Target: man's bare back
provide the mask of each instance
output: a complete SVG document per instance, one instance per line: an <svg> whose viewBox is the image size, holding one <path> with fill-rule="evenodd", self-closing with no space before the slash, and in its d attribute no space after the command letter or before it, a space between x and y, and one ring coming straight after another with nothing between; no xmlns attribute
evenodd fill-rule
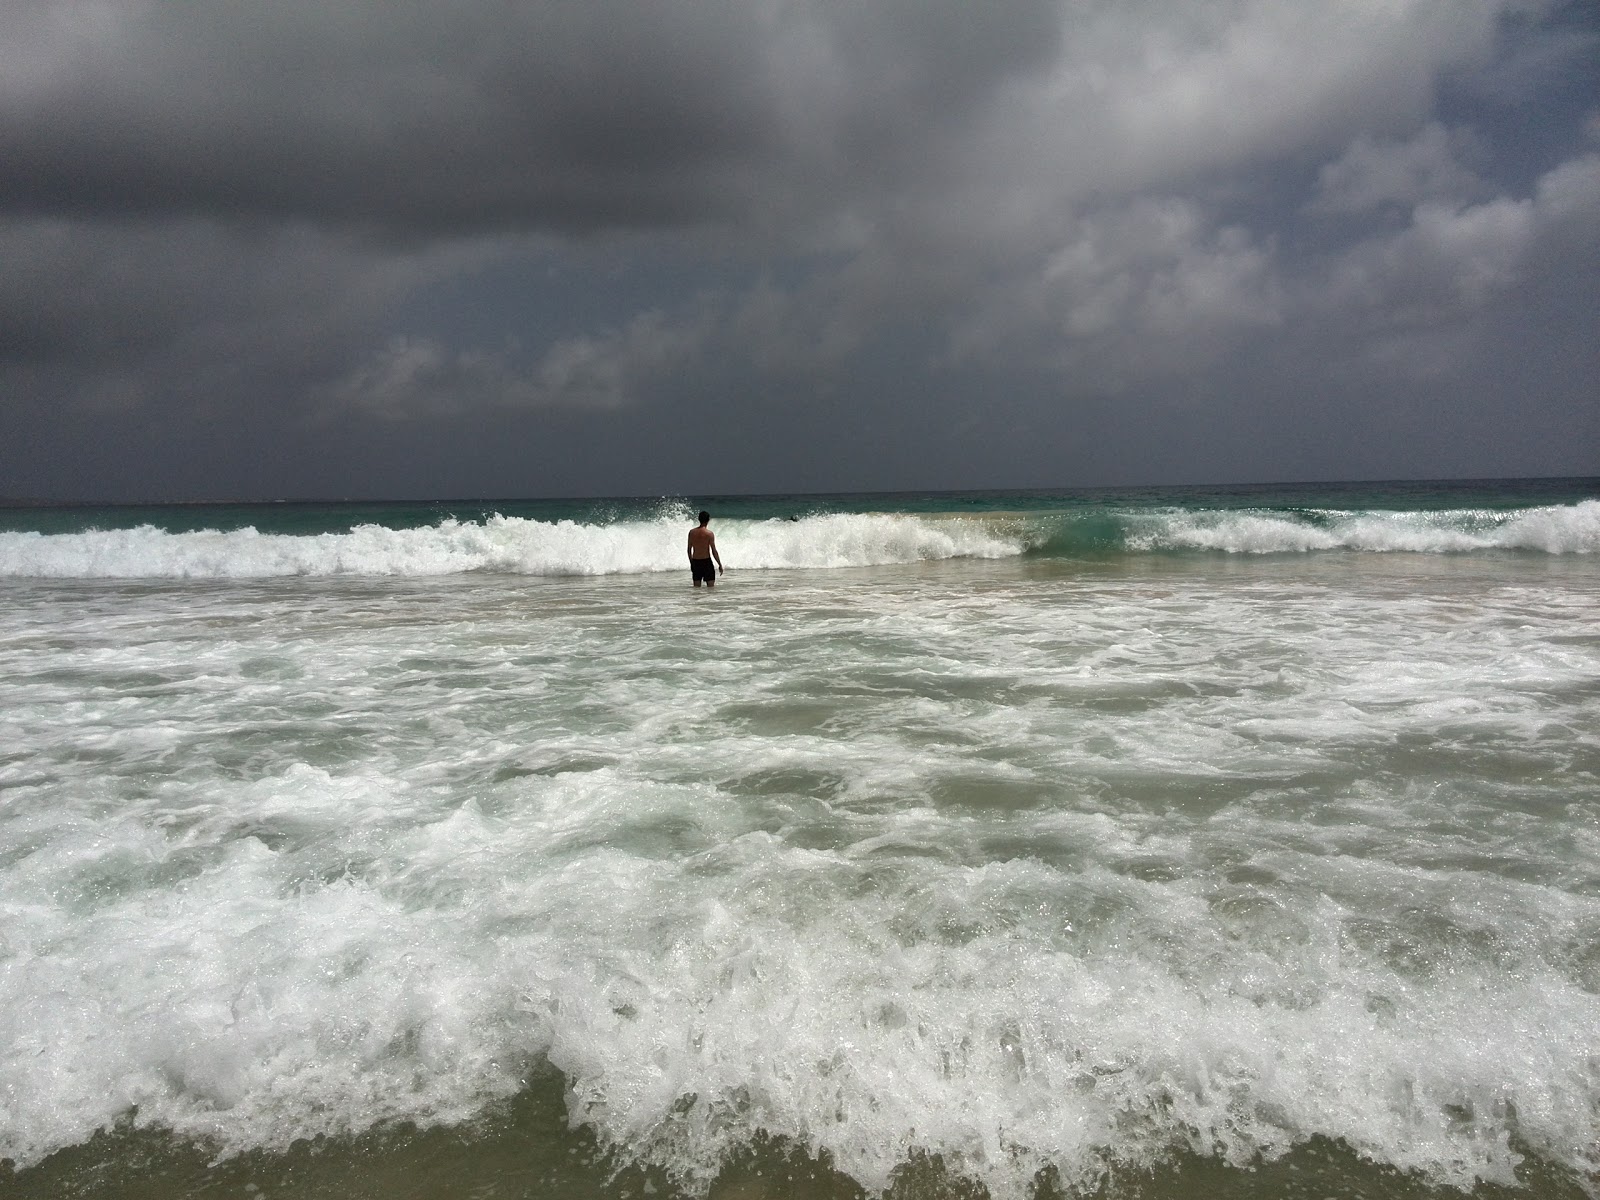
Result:
<svg viewBox="0 0 1600 1200"><path fill-rule="evenodd" d="M710 514L702 510L698 515L699 525L690 529L688 536L688 554L693 584L697 589L704 582L707 587L714 587L716 574L724 570L713 534L709 527ZM714 559L715 570L711 567Z"/></svg>

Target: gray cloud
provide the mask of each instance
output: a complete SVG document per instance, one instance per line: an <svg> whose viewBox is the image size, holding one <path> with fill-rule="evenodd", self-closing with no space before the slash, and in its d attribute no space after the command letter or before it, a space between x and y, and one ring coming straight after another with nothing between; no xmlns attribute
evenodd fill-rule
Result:
<svg viewBox="0 0 1600 1200"><path fill-rule="evenodd" d="M446 415L495 407L617 409L639 400L640 389L679 369L701 351L712 328L711 312L703 307L674 322L655 310L639 313L620 328L555 340L530 364L517 347L453 349L434 339L393 338L381 351L334 382L326 391L326 400L393 418Z"/></svg>
<svg viewBox="0 0 1600 1200"><path fill-rule="evenodd" d="M960 0L860 4L850 0L675 0L643 5L623 0L446 7L420 0L251 3L79 5L59 0L15 0L6 17L8 80L0 116L0 208L37 213L256 215L404 230L563 229L823 219L862 209L888 220L904 186L958 185L983 204L1024 184L1046 203L1088 192L1143 187L1174 174L1347 137L1358 129L1408 124L1426 112L1437 72L1486 55L1500 2L1464 0L1447 7L1414 0L1381 8L1267 3L1064 5L1048 0L1001 0L978 11Z"/></svg>
<svg viewBox="0 0 1600 1200"><path fill-rule="evenodd" d="M1482 180L1462 161L1482 154L1473 136L1465 130L1451 131L1432 121L1410 139L1402 140L1359 136L1339 159L1323 166L1319 174L1318 193L1310 209L1320 214L1363 214L1388 206L1406 209L1424 201L1447 202L1472 199L1483 190Z"/></svg>
<svg viewBox="0 0 1600 1200"><path fill-rule="evenodd" d="M1381 5L1003 0L977 9L965 0L684 0L443 6L422 0L110 5L14 0L0 19L0 371L8 444L72 451L98 435L75 412L142 412L159 425L232 418L291 459L309 442L384 428L420 454L470 458L480 417L616 447L672 438L671 406L740 413L810 404L882 434L929 405L1006 404L1019 447L1073 405L1112 395L1134 403L1187 386L1227 423L1266 401L1248 392L1351 369L1372 395L1447 376L1485 413L1499 402L1464 374L1536 294L1595 302L1596 222L1594 12L1559 0L1407 0ZM1573 322L1546 321L1527 336L1547 340L1549 361L1580 361ZM788 463L826 444L826 423L757 449ZM53 487L46 454L0 451L0 466ZM1174 460L1171 447L1125 461L1133 477ZM957 437L928 420L916 432L927 445Z"/></svg>
<svg viewBox="0 0 1600 1200"><path fill-rule="evenodd" d="M10 82L0 116L0 207L36 213L208 214L335 222L421 233L539 227L569 230L700 223L747 214L764 193L780 195L809 179L846 177L905 141L906 130L957 118L1011 72L1047 56L1056 16L1044 0L1003 0L978 19L964 3L882 5L602 0L447 7L419 0L354 0L335 6L296 0L265 6L225 0L193 8L151 2L102 7L22 0L6 16Z"/></svg>
<svg viewBox="0 0 1600 1200"><path fill-rule="evenodd" d="M254 215L437 230L468 224L497 225L536 216L555 224L597 226L624 207L626 194L648 187L662 216L674 209L673 174L719 160L748 138L748 104L726 105L741 88L723 64L742 61L717 21L663 35L643 8L633 20L616 5L495 8L505 17L473 24L457 10L422 4L249 4L80 6L33 2L11 17L10 54L33 65L10 90L0 133L5 165L0 202L21 210L75 213ZM676 40L683 53L658 53Z"/></svg>
<svg viewBox="0 0 1600 1200"><path fill-rule="evenodd" d="M297 394L307 381L343 366L355 345L377 336L392 305L417 287L457 272L485 249L445 245L400 252L301 227L234 228L214 221L178 220L149 224L51 218L13 220L0 228L0 380L12 409L82 405L99 408L149 405L179 421L198 408L227 408L232 397L270 395L278 408L296 412L306 402Z"/></svg>
<svg viewBox="0 0 1600 1200"><path fill-rule="evenodd" d="M1273 328L1284 321L1284 299L1270 242L1262 243L1238 226L1217 226L1193 203L1174 197L1146 198L1086 214L1063 231L1059 241L1026 276L1005 279L988 289L982 304L955 330L955 356L1033 356L1058 365L1082 385L1120 390L1136 379L1200 367L1245 331Z"/></svg>
<svg viewBox="0 0 1600 1200"><path fill-rule="evenodd" d="M1600 155L1588 154L1564 163L1541 178L1532 196L1520 198L1505 196L1474 205L1427 201L1414 206L1409 224L1399 232L1362 241L1337 261L1326 287L1319 292L1328 307L1362 309L1390 326L1450 324L1471 317L1526 279L1530 265L1547 256L1540 252L1552 244L1563 244L1592 260L1600 239Z"/></svg>

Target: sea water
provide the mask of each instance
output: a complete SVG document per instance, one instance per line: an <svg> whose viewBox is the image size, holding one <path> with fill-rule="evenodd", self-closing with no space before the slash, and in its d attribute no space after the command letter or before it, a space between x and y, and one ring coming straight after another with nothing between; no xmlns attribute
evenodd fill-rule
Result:
<svg viewBox="0 0 1600 1200"><path fill-rule="evenodd" d="M0 511L0 1191L21 1197L86 1196L921 1196L1594 1196L1600 1193L1600 481L967 495L725 498L708 502L727 572L713 591L690 589L682 545L700 498L444 505L305 505Z"/></svg>

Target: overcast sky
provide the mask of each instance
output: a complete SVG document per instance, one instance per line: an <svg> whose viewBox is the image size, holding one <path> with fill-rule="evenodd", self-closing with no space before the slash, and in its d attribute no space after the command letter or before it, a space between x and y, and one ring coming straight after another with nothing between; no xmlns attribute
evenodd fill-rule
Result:
<svg viewBox="0 0 1600 1200"><path fill-rule="evenodd" d="M634 495L1527 475L1600 474L1600 5L1590 0L259 0L5 0L0 7L0 496L93 499Z"/></svg>

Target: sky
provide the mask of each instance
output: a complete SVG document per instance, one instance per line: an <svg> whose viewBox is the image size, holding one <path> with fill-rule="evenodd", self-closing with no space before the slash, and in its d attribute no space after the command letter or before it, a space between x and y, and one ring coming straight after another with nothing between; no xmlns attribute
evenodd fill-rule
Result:
<svg viewBox="0 0 1600 1200"><path fill-rule="evenodd" d="M687 495L1600 474L1600 5L1593 0L203 0L6 0L0 8L0 497L72 501Z"/></svg>

